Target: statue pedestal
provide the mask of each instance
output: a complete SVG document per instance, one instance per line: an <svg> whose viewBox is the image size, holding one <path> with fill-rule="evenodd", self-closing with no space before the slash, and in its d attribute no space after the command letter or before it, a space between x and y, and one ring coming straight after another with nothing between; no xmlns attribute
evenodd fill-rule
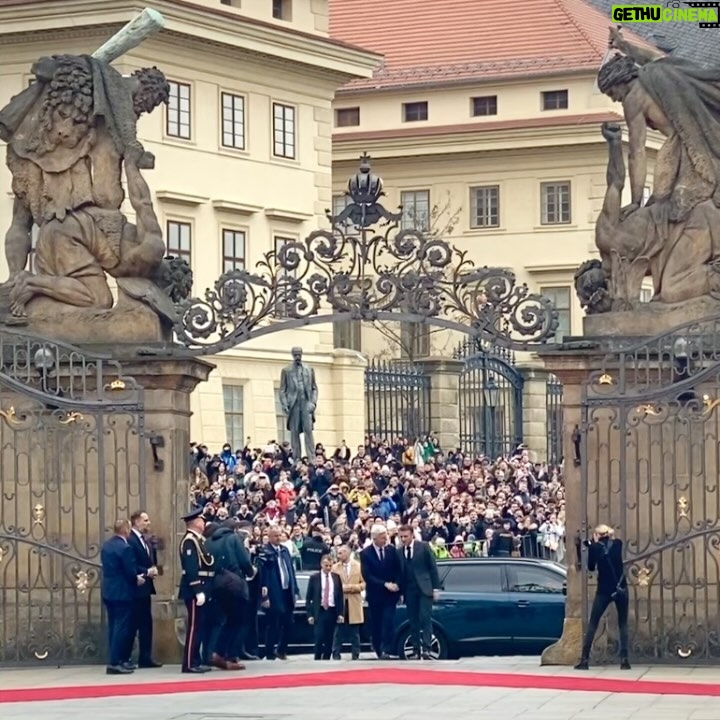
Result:
<svg viewBox="0 0 720 720"><path fill-rule="evenodd" d="M180 577L178 546L185 529L180 517L187 512L189 503L189 483L188 466L190 435L190 395L199 383L205 381L215 366L201 359L176 357L123 358L119 352L115 357L122 363L123 371L144 388L145 406L145 429L153 437L162 439L161 446L156 447L157 463L151 447L146 448L146 509L151 519L151 531L163 542L158 554L158 566L162 573L155 581L157 593L152 602L154 622L154 659L165 663L179 663L181 649L177 628L185 609L176 598Z"/></svg>
<svg viewBox="0 0 720 720"><path fill-rule="evenodd" d="M652 337L669 331L696 318L700 319L720 314L720 300L708 296L674 304L645 303L635 310L619 312L611 312L585 316L583 320L584 336L589 338L614 337Z"/></svg>

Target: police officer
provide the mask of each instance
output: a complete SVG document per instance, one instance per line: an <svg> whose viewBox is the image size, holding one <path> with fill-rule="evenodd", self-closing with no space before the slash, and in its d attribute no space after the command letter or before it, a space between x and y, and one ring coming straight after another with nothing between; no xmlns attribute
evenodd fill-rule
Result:
<svg viewBox="0 0 720 720"><path fill-rule="evenodd" d="M319 571L321 567L321 558L331 552L330 548L323 540L323 530L321 529L322 521L317 517L311 524L310 536L304 540L300 550L301 561L303 571Z"/></svg>
<svg viewBox="0 0 720 720"><path fill-rule="evenodd" d="M490 542L489 552L489 556L494 557L511 557L514 546L514 537L511 528L511 523L506 517L502 522L502 526L495 531Z"/></svg>
<svg viewBox="0 0 720 720"><path fill-rule="evenodd" d="M203 531L205 522L202 513L202 509L197 509L181 518L186 524L186 533L180 544L180 556L182 571L179 594L184 601L187 609L187 629L182 661L182 673L207 673L211 668L201 663L200 647L205 637L205 607L207 599L207 593L212 584L214 559L205 546Z"/></svg>

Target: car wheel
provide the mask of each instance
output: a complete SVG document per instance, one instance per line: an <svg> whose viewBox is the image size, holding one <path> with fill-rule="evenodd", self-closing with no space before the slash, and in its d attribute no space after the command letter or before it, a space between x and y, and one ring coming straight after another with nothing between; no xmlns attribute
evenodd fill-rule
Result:
<svg viewBox="0 0 720 720"><path fill-rule="evenodd" d="M438 628L433 627L431 641L431 648L430 655L435 660L442 660L448 658L448 643ZM409 628L401 633L398 645L398 657L410 660L418 657L413 651L411 635Z"/></svg>

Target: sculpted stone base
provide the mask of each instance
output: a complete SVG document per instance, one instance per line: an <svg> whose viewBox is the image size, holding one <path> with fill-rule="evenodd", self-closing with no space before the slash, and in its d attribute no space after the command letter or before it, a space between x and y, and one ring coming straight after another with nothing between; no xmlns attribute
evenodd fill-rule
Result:
<svg viewBox="0 0 720 720"><path fill-rule="evenodd" d="M669 331L675 327L689 322L693 320L715 315L720 311L720 300L708 296L674 304L668 304L653 302L643 304L634 311L610 312L587 316L583 320L584 335L589 338L608 336L625 337L630 336L649 337Z"/></svg>
<svg viewBox="0 0 720 720"><path fill-rule="evenodd" d="M565 617L562 636L559 640L545 649L541 656L541 666L547 666L552 665L573 666L578 662L583 638L583 623L581 618L577 617Z"/></svg>
<svg viewBox="0 0 720 720"><path fill-rule="evenodd" d="M120 290L117 304L110 309L84 308L70 306L45 297L36 297L27 304L27 320L20 321L9 314L6 287L1 287L0 292L0 322L8 325L26 327L30 333L70 343L75 345L112 344L118 343L139 344L163 342L171 339L171 333L164 328L157 313L142 302L129 297Z"/></svg>

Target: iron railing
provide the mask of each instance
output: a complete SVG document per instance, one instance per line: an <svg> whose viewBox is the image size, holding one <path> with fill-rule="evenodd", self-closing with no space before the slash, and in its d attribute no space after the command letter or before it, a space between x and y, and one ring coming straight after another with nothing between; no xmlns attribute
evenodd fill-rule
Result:
<svg viewBox="0 0 720 720"><path fill-rule="evenodd" d="M430 398L431 380L429 374L416 364L375 359L371 361L365 372L365 389L367 425L366 434L375 436L382 439L390 439L400 437L414 440L431 432L430 421L431 417Z"/></svg>
<svg viewBox="0 0 720 720"><path fill-rule="evenodd" d="M563 443L563 425L564 421L563 408L563 384L557 376L550 374L546 382L546 407L547 463L552 464L560 464L564 456Z"/></svg>

